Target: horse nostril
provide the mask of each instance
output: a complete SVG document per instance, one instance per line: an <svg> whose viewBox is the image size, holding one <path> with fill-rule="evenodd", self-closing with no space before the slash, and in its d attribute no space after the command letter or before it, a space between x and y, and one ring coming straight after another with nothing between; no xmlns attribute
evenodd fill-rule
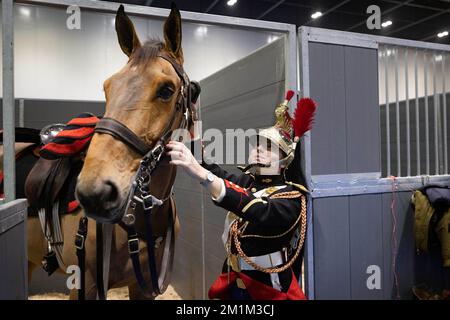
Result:
<svg viewBox="0 0 450 320"><path fill-rule="evenodd" d="M115 183L110 180L105 180L101 199L103 207L106 210L112 209L118 206L119 194L118 188Z"/></svg>
<svg viewBox="0 0 450 320"><path fill-rule="evenodd" d="M119 190L116 184L110 180L106 180L96 184L89 187L78 185L76 191L77 197L80 202L85 209L90 212L95 213L101 211L106 211L110 210L115 209L120 205L120 201Z"/></svg>

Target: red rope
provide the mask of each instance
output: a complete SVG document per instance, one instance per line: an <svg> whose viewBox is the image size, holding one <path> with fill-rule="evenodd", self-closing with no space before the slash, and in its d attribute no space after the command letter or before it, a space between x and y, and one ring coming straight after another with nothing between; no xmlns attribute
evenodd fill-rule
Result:
<svg viewBox="0 0 450 320"><path fill-rule="evenodd" d="M396 202L396 193L397 191L396 178L397 177L393 176L388 177L392 180L392 199L391 204L392 228L392 267L394 279L394 283L396 291L396 299L400 299L398 276L396 268L398 246L397 241L397 237L396 233L397 229L397 225Z"/></svg>

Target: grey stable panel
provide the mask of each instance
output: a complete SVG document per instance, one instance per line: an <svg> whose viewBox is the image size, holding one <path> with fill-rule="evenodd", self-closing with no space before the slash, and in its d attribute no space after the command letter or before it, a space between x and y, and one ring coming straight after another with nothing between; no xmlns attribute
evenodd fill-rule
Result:
<svg viewBox="0 0 450 320"><path fill-rule="evenodd" d="M377 50L364 48L344 46L345 58L345 92L346 102L345 106L347 137L346 139L347 153L347 173L373 172L381 172L380 153L380 122L378 100L378 54Z"/></svg>
<svg viewBox="0 0 450 320"><path fill-rule="evenodd" d="M377 50L331 44L309 43L309 55L310 95L318 102L318 108L315 123L311 133L311 167L313 175L370 172L380 172L380 133L379 124Z"/></svg>
<svg viewBox="0 0 450 320"><path fill-rule="evenodd" d="M351 272L349 263L350 259L350 249L348 200L345 196L341 198L326 198L313 200L314 264L314 281L315 299L351 299L351 289L350 285L351 277Z"/></svg>
<svg viewBox="0 0 450 320"><path fill-rule="evenodd" d="M440 252L433 250L428 254L417 254L415 249L414 230L414 213L410 204L411 192L399 192L379 194L321 198L313 200L314 247L314 279L316 299L397 299L408 300L413 298L412 289L414 285L425 285L439 293L450 284L450 269L442 267ZM369 290L365 284L372 273L367 273L367 266L379 266L381 274L381 288Z"/></svg>
<svg viewBox="0 0 450 320"><path fill-rule="evenodd" d="M69 101L61 101L53 100L55 101L41 100L24 100L24 119L25 126L39 129L49 124L61 122L65 123L84 112L90 112L97 116L105 114L105 102L99 102Z"/></svg>
<svg viewBox="0 0 450 320"><path fill-rule="evenodd" d="M285 76L285 38L284 36L279 39L232 64L207 77L201 81L202 89L202 106L213 105L247 93L270 85L284 80Z"/></svg>
<svg viewBox="0 0 450 320"><path fill-rule="evenodd" d="M347 152L346 135L345 94L346 90L345 85L345 54L343 46L315 43L310 43L309 55L310 69L310 96L317 102L318 106L315 117L315 122L311 134L311 152L312 162L311 166L312 174L324 174L345 173L347 162L346 156Z"/></svg>
<svg viewBox="0 0 450 320"><path fill-rule="evenodd" d="M178 294L184 299L190 300L191 299L201 299L202 295L202 255L201 248L195 247L190 243L189 239L179 238L177 241L175 251L173 271L171 283Z"/></svg>
<svg viewBox="0 0 450 320"><path fill-rule="evenodd" d="M40 129L49 124L58 123L65 123L84 112L89 112L97 116L105 114L105 102L68 101L56 100L24 100L24 126L32 128ZM15 100L16 107L15 120L16 126L19 126L19 99ZM0 119L2 119L2 111L0 107Z"/></svg>
<svg viewBox="0 0 450 320"><path fill-rule="evenodd" d="M285 82L281 81L245 93L239 96L231 96L227 99L215 104L208 104L203 97L203 92L201 97L202 109L202 121L203 129L216 128L220 130L241 128L243 129L267 127L273 125L275 121L274 114L275 106L282 101L285 90Z"/></svg>
<svg viewBox="0 0 450 320"><path fill-rule="evenodd" d="M381 212L382 208L381 197L380 193L371 195L365 195L348 197L349 205L350 266L351 274L351 295L352 299L382 299L383 295L382 286L383 286L382 279L380 279L381 288L369 289L367 285L368 277L374 272L369 270L370 274L367 269L371 266L377 266L382 273L383 269L382 217Z"/></svg>
<svg viewBox="0 0 450 320"><path fill-rule="evenodd" d="M0 206L0 300L17 300L22 299L26 300L28 296L28 281L27 270L28 266L27 245L27 229L26 225L27 207L27 201L24 199L18 199Z"/></svg>
<svg viewBox="0 0 450 320"><path fill-rule="evenodd" d="M19 101L17 100L15 100L15 125L18 126L19 126ZM0 107L0 127L4 128L3 127L3 109L4 108ZM0 106L2 106L3 105L3 101L0 97Z"/></svg>
<svg viewBox="0 0 450 320"><path fill-rule="evenodd" d="M201 201L200 186L191 179L187 175L183 170L177 170L177 174L174 191L177 208L177 212L180 224L180 230L176 242L173 274L171 282L178 294L184 299L201 299L202 295L202 276L203 272L202 257L202 210L200 205Z"/></svg>
<svg viewBox="0 0 450 320"><path fill-rule="evenodd" d="M383 245L384 261L383 272L383 291L385 299L412 299L412 287L415 283L415 279L414 271L416 268L416 262L414 232L414 213L412 209L410 201L412 192L402 192L393 194L389 193L382 194L383 214ZM419 277L422 272L420 270Z"/></svg>

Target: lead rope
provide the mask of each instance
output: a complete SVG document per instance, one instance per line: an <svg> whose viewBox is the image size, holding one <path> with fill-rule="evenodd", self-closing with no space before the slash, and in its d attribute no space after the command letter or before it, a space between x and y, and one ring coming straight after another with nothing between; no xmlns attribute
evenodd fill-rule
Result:
<svg viewBox="0 0 450 320"><path fill-rule="evenodd" d="M301 221L300 230L300 240L295 253L291 260L287 263L280 267L270 268L264 268L260 266L254 262L243 252L239 238L241 232L238 227L238 220L234 221L230 229L230 232L233 239L234 244L240 257L248 264L256 270L266 273L278 273L283 271L287 269L292 266L292 265L299 255L304 243L306 232L306 199L304 195L301 195L301 208L300 217ZM296 198L299 196L292 195L288 195L281 193L280 194L274 195L270 198L280 198L289 199Z"/></svg>

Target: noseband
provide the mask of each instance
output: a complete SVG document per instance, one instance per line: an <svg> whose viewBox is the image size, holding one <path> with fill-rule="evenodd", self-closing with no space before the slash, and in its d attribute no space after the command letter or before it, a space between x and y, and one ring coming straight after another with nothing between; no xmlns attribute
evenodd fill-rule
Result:
<svg viewBox="0 0 450 320"><path fill-rule="evenodd" d="M189 123L195 116L190 104L195 102L197 97L193 90L193 85L199 90L198 84L191 83L182 66L166 53L160 53L156 56L169 62L175 70L181 81L181 87L177 98L175 111L171 118L162 135L152 148L127 127L116 119L105 117L98 122L95 128L96 133L108 134L120 141L139 154L143 156L129 192L125 210L120 225L128 232L128 249L137 281L144 295L148 297L154 297L166 291L173 262L174 242L174 218L171 212L168 216L168 225L159 276L156 265L155 244L151 219L153 207L161 205L172 196L172 189L167 197L160 199L150 194L150 188L151 176L165 152L165 146L171 137L175 120L179 112L184 114L178 129L186 129ZM135 224L136 220L136 214L142 212L145 222L148 260L152 285L152 289L148 288L141 269L139 257L139 239ZM103 290L103 273L98 270L103 270L103 266L99 266L99 255L97 255L97 286L99 295L104 297L104 292L100 295Z"/></svg>

